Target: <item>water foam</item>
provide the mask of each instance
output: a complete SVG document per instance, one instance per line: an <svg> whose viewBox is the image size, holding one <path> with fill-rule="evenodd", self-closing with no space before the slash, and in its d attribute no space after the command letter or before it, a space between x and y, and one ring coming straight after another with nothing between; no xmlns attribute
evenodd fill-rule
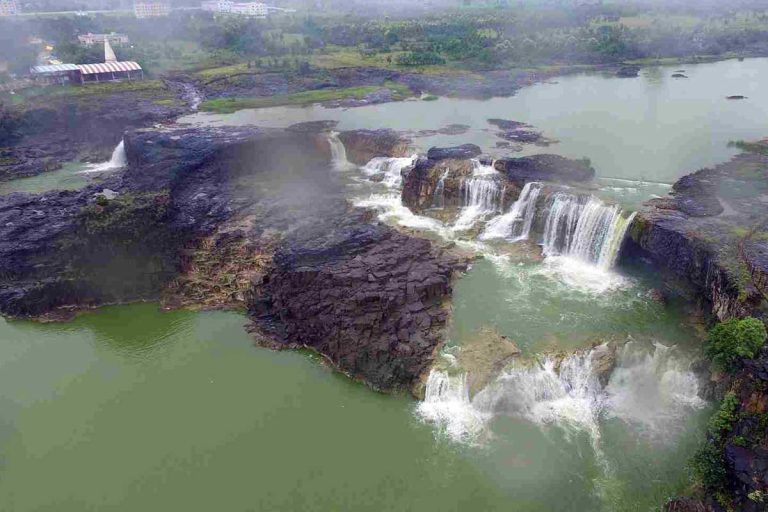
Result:
<svg viewBox="0 0 768 512"><path fill-rule="evenodd" d="M536 216L536 204L541 191L541 184L536 182L530 182L525 185L518 199L506 214L496 217L489 222L480 238L484 240L495 239L506 239L511 242L515 242L529 239L531 229Z"/></svg>
<svg viewBox="0 0 768 512"><path fill-rule="evenodd" d="M128 165L124 142L122 139L114 150L109 161L101 163L89 165L86 169L80 172L81 174L100 173L106 172L122 168Z"/></svg>

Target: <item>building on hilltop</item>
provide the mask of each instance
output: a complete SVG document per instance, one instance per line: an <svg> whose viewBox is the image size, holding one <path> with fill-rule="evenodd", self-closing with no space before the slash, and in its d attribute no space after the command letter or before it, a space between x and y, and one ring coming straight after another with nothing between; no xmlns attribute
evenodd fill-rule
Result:
<svg viewBox="0 0 768 512"><path fill-rule="evenodd" d="M102 44L106 41L113 45L127 45L130 41L127 35L112 32L109 34L93 34L91 33L78 35L78 39L81 44L88 47L98 44Z"/></svg>
<svg viewBox="0 0 768 512"><path fill-rule="evenodd" d="M18 14L21 12L18 4L16 0L0 0L0 16L10 16Z"/></svg>
<svg viewBox="0 0 768 512"><path fill-rule="evenodd" d="M251 17L264 18L268 17L269 9L265 3L257 2L234 2L230 0L212 0L214 1L203 2L201 6L203 10L219 13L232 14Z"/></svg>
<svg viewBox="0 0 768 512"><path fill-rule="evenodd" d="M134 4L134 13L137 18L142 18L168 16L170 13L170 3L159 1L154 2L142 1L136 1Z"/></svg>

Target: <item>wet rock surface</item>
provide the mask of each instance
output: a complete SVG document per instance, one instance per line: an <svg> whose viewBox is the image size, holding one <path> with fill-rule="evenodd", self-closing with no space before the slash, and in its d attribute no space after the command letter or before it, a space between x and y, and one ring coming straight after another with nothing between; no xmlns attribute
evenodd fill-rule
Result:
<svg viewBox="0 0 768 512"><path fill-rule="evenodd" d="M406 235L376 222L368 211L351 208L344 198L344 189L331 172L326 135L313 129L197 128L175 126L131 131L124 135L129 167L103 183L74 192L53 192L40 195L16 194L0 197L0 311L7 315L37 317L66 310L117 302L164 299L167 306L246 308L252 313L255 327L277 347L307 346L326 356L337 368L383 390L410 388L427 368L444 337L453 277L467 266L467 259L436 247L432 242ZM391 134L367 134L359 140L399 143Z"/></svg>
<svg viewBox="0 0 768 512"><path fill-rule="evenodd" d="M465 144L460 146L450 147L445 148L433 147L428 150L427 158L434 161L450 159L466 159L478 157L483 153L479 146L472 144Z"/></svg>
<svg viewBox="0 0 768 512"><path fill-rule="evenodd" d="M175 102L176 91L160 89L151 93L126 92L69 98L48 98L45 104L39 102L21 112L21 123L17 137L12 140L0 140L0 180L4 180L35 175L60 168L63 163L80 159L93 162L106 161L120 141L125 130L168 121L186 112L185 104Z"/></svg>
<svg viewBox="0 0 768 512"><path fill-rule="evenodd" d="M428 368L442 339L448 316L447 303L451 293L451 282L456 271L466 268L465 261L435 247L428 241L407 236L382 225L364 223L365 213L340 211L339 215L326 217L317 225L298 231L289 237L275 256L275 271L270 274L268 283L256 289L250 310L259 331L267 334L277 347L309 347L328 357L339 369L382 390L413 387Z"/></svg>
<svg viewBox="0 0 768 512"><path fill-rule="evenodd" d="M531 181L544 181L560 183L578 183L592 180L595 175L595 171L588 160L575 160L555 155L545 154L519 158L502 159L495 161L495 168L500 172L505 175L508 180L520 186Z"/></svg>
<svg viewBox="0 0 768 512"><path fill-rule="evenodd" d="M743 153L730 161L711 169L705 169L684 177L676 183L668 197L649 201L639 213L630 230L632 242L625 253L627 257L649 257L672 276L688 283L718 319L747 316L764 316L768 270L768 162L768 156L757 153Z"/></svg>
<svg viewBox="0 0 768 512"><path fill-rule="evenodd" d="M378 130L362 130L346 131L339 134L339 138L344 144L349 161L358 165L364 165L374 158L382 156L399 157L407 156L409 152L408 147L410 141L393 130L385 129Z"/></svg>

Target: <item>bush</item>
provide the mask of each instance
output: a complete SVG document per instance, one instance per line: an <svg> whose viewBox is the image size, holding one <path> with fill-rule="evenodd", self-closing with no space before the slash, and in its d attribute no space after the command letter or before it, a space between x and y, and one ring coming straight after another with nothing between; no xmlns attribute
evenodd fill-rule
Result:
<svg viewBox="0 0 768 512"><path fill-rule="evenodd" d="M398 65L407 66L441 65L446 63L445 59L438 54L433 52L428 52L422 51L420 52L411 52L404 54L398 56L396 60Z"/></svg>
<svg viewBox="0 0 768 512"><path fill-rule="evenodd" d="M710 442L707 442L699 448L689 463L695 479L708 489L713 490L718 490L724 488L726 480L725 462L720 449Z"/></svg>
<svg viewBox="0 0 768 512"><path fill-rule="evenodd" d="M729 392L725 396L718 411L710 418L708 428L710 434L715 440L720 440L723 433L730 431L733 423L737 418L737 412L739 405L738 397L733 392Z"/></svg>
<svg viewBox="0 0 768 512"><path fill-rule="evenodd" d="M706 348L706 354L716 365L725 370L733 370L741 359L748 358L754 358L765 342L767 335L765 326L760 320L751 317L739 320L732 320L718 324L710 331Z"/></svg>

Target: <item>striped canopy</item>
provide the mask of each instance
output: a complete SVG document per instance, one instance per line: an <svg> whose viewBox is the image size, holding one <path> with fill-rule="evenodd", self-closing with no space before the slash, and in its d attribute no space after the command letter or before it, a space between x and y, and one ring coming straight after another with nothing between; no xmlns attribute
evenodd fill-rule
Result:
<svg viewBox="0 0 768 512"><path fill-rule="evenodd" d="M106 63L91 64L79 65L77 66L83 75L98 74L116 72L138 71L142 70L141 66L135 62L108 62Z"/></svg>

